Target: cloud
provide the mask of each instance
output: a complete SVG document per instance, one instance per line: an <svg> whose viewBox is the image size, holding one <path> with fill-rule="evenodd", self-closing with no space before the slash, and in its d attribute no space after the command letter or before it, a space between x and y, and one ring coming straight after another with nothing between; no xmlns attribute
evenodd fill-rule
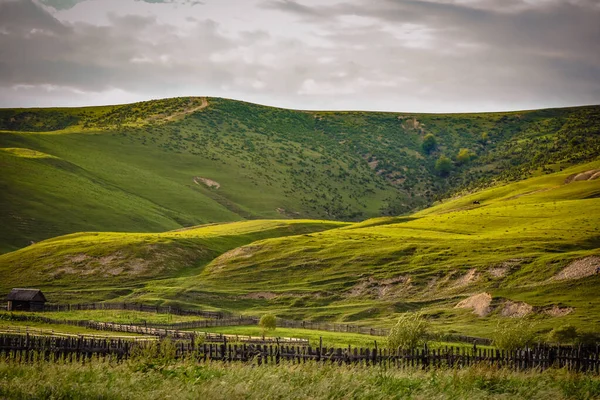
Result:
<svg viewBox="0 0 600 400"><path fill-rule="evenodd" d="M592 0L509 0L500 8L495 0L382 0L374 3L366 0L250 0L238 3L234 14L224 1L206 0L197 8L194 1L91 0L71 1L45 0L46 6L31 0L0 0L0 106L97 104L183 95L214 95L295 108L372 109L403 111L475 111L600 103L600 23L600 7Z"/></svg>

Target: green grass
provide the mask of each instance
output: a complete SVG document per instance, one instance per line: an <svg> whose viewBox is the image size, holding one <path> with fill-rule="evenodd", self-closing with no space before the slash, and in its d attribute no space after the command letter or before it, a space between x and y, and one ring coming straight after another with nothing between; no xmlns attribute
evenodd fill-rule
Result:
<svg viewBox="0 0 600 400"><path fill-rule="evenodd" d="M457 370L440 370L430 371L387 369L375 367L353 367L312 364L251 367L240 363L217 363L199 364L195 362L146 362L138 360L113 363L106 361L93 361L84 363L51 363L40 361L29 364L18 364L0 360L0 397L8 399L66 398L75 399L101 398L124 399L208 398L213 399L393 399L558 399L593 399L600 396L600 381L598 377L567 372L560 370L517 372L480 366Z"/></svg>
<svg viewBox="0 0 600 400"><path fill-rule="evenodd" d="M320 338L322 338L324 347L348 347L346 346L358 347L373 348L376 340L380 347L383 347L386 338L361 334L323 331L316 330L285 328L276 328L276 331L269 331L264 333L265 337L283 337L308 339L312 347L318 346L320 342ZM228 327L222 327L202 328L201 332L212 332L236 335L253 336L263 336L261 328L257 326L232 326Z"/></svg>
<svg viewBox="0 0 600 400"><path fill-rule="evenodd" d="M177 276L182 277L197 274L205 264L224 252L260 239L320 231L346 225L338 222L302 220L257 220L225 224L209 225L154 234L148 233L79 233L47 240L18 251L0 256L0 270L10 271L0 285L3 290L22 285L24 281L30 286L53 286L56 293L62 293L60 301L64 302L69 291L73 290L73 298L81 300L102 297L106 298L107 293L97 293L101 288L117 296L127 293L147 280ZM86 294L82 294L81 289L90 289ZM55 296L54 303L60 299ZM71 287L67 292L64 287Z"/></svg>
<svg viewBox="0 0 600 400"><path fill-rule="evenodd" d="M600 160L553 173L459 197L406 217L379 218L355 224L298 220L261 220L202 226L197 228L152 234L132 233L82 233L55 238L0 256L0 271L6 277L0 284L4 291L21 286L40 286L54 303L113 299L208 309L221 309L253 315L269 312L285 318L320 320L380 327L392 327L400 313L419 310L424 312L438 332L490 337L502 317L502 309L507 301L524 302L534 308L533 323L541 338L556 325L573 324L583 331L599 332L600 303L596 294L600 276L594 275L572 280L554 280L554 276L574 260L600 255L600 180L566 182L568 177L581 172L600 168ZM468 310L454 307L467 296L484 292L492 294L491 313L481 318ZM573 310L567 316L553 317L542 312L553 307ZM493 269L505 266L505 275L497 277L492 274Z"/></svg>
<svg viewBox="0 0 600 400"><path fill-rule="evenodd" d="M72 335L76 334L85 335L91 335L107 337L118 337L123 336L140 337L140 335L124 332L110 332L91 329L83 327L58 324L48 324L43 322L29 321L20 321L4 320L0 315L0 332L4 331L11 332L17 330L22 333L29 331L33 334L49 335L60 334L68 334Z"/></svg>
<svg viewBox="0 0 600 400"><path fill-rule="evenodd" d="M125 324L143 324L143 322L161 324L168 324L180 322L194 321L203 320L204 318L197 316L189 316L169 314L161 314L149 312L144 312L128 310L75 310L73 311L45 312L0 312L0 320L6 319L11 315L22 315L34 317L40 316L57 320L72 320L106 322L111 322Z"/></svg>
<svg viewBox="0 0 600 400"><path fill-rule="evenodd" d="M457 191L488 186L493 180L514 180L594 159L600 150L600 108L596 106L511 113L455 114L450 115L358 112L310 112L286 110L211 97L206 108L196 110L204 98L178 98L116 106L44 109L0 109L1 210L0 252L9 252L50 237L83 231L156 232L207 223L263 218L301 218L357 221L372 217L403 214ZM466 165L455 164L448 178L436 176L434 163L442 154L455 159L461 148L469 148L477 157ZM439 146L427 155L421 148L423 135L435 134ZM221 184L218 189L193 182L195 177L209 178ZM483 132L488 134L488 140L481 140Z"/></svg>

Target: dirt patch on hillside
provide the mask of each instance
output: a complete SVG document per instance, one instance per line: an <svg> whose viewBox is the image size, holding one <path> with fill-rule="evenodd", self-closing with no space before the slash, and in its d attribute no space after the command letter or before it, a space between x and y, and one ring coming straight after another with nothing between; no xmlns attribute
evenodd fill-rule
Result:
<svg viewBox="0 0 600 400"><path fill-rule="evenodd" d="M478 274L476 269L471 269L464 275L460 277L454 282L453 287L454 288L458 288L467 286L472 283L476 282L480 277L480 275Z"/></svg>
<svg viewBox="0 0 600 400"><path fill-rule="evenodd" d="M514 259L510 259L505 261L500 264L488 269L488 274L493 278L500 278L504 277L509 274L513 270L519 268L521 264L525 259L519 258Z"/></svg>
<svg viewBox="0 0 600 400"><path fill-rule="evenodd" d="M370 277L359 282L348 291L348 297L365 297L383 299L394 298L406 293L412 288L410 276L398 276L396 277L380 280Z"/></svg>
<svg viewBox="0 0 600 400"><path fill-rule="evenodd" d="M48 269L48 276L52 279L57 279L64 275L71 275L80 277L84 279L102 279L118 276L124 278L136 278L148 276L156 277L170 270L176 270L191 265L207 251L203 248L191 249L160 245L142 245L99 256L93 256L82 253L64 256L56 268Z"/></svg>
<svg viewBox="0 0 600 400"><path fill-rule="evenodd" d="M542 310L542 313L546 314L553 317L562 317L567 315L573 312L575 308L569 307L564 307L562 308L556 305L555 305L550 308L546 308Z"/></svg>
<svg viewBox="0 0 600 400"><path fill-rule="evenodd" d="M199 185L203 184L203 185L208 187L209 188L213 188L218 189L222 186L219 183L213 180L207 178L199 177L194 177L193 179L195 183Z"/></svg>
<svg viewBox="0 0 600 400"><path fill-rule="evenodd" d="M594 275L600 273L600 257L596 256L590 256L588 257L574 261L556 275L553 279L558 280L567 280L578 279Z"/></svg>
<svg viewBox="0 0 600 400"><path fill-rule="evenodd" d="M493 277L494 278L500 278L505 277L508 273L509 269L504 267L496 267L488 270L489 275Z"/></svg>
<svg viewBox="0 0 600 400"><path fill-rule="evenodd" d="M474 313L482 317L488 316L492 310L491 306L492 296L488 293L484 292L472 296L459 302L454 308L472 309Z"/></svg>
<svg viewBox="0 0 600 400"><path fill-rule="evenodd" d="M583 172L571 175L565 179L565 183L567 184L576 181L582 181L595 180L600 178L600 169L593 169L595 170L590 170Z"/></svg>
<svg viewBox="0 0 600 400"><path fill-rule="evenodd" d="M503 305L500 311L500 315L506 317L513 317L517 318L524 317L532 313L533 313L534 309L532 305L522 302L514 302L507 299Z"/></svg>

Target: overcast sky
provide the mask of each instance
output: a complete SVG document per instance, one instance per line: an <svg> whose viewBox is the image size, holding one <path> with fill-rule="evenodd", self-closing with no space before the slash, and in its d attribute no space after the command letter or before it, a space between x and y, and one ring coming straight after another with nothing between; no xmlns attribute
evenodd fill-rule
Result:
<svg viewBox="0 0 600 400"><path fill-rule="evenodd" d="M289 108L445 112L511 110L600 103L600 0L39 0L0 0L0 107L33 106L71 106L121 103L177 96L218 96Z"/></svg>

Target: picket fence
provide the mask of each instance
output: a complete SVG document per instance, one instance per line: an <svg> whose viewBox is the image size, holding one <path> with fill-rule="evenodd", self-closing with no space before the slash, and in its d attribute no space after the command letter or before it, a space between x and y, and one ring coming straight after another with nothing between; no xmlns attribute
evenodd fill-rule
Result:
<svg viewBox="0 0 600 400"><path fill-rule="evenodd" d="M437 349L428 348L391 351L387 349L369 348L326 348L309 346L232 344L197 344L193 341L179 341L168 344L174 348L174 358L189 358L199 361L252 362L258 364L267 364L320 362L341 365L354 364L372 366L424 368L460 368L482 363L485 364L522 370L535 368L541 370L553 367L596 374L600 373L600 348L589 349L581 348L539 347L513 351L505 351L477 348L476 344L471 349L449 347ZM96 356L103 357L110 356L119 360L128 358L145 344L136 341L87 338L67 338L37 337L18 335L0 335L0 356L10 360L26 362L36 358L76 360L80 361ZM161 340L157 346L165 345Z"/></svg>

